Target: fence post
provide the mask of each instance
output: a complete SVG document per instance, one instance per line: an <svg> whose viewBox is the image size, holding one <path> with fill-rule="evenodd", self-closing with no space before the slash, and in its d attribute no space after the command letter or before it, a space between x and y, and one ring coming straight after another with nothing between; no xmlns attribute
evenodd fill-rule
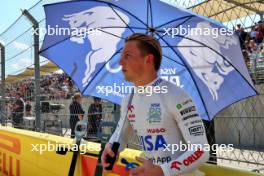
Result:
<svg viewBox="0 0 264 176"><path fill-rule="evenodd" d="M264 12L263 12L259 14L260 18L260 21L263 22L264 18Z"/></svg>
<svg viewBox="0 0 264 176"><path fill-rule="evenodd" d="M27 10L23 10L22 12L23 16L24 14L28 20L33 24L34 34L34 61L35 79L35 89L34 93L35 101L35 108L36 114L35 112L36 118L36 124L35 122L36 127L36 131L40 131L41 127L40 114L40 83L39 85L40 79L40 75L39 56L39 25L37 21Z"/></svg>
<svg viewBox="0 0 264 176"><path fill-rule="evenodd" d="M1 124L4 125L5 121L5 113L6 115L5 106L5 48L3 44L3 43L0 42L1 59L1 100L0 104L1 108Z"/></svg>

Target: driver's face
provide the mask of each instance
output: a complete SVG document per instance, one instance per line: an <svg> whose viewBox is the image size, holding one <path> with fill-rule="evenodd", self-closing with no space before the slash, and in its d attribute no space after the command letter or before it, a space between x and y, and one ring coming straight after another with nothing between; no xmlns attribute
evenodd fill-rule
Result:
<svg viewBox="0 0 264 176"><path fill-rule="evenodd" d="M123 50L122 51L121 59L120 59L119 63L122 67L122 70L126 80L132 82L133 82L138 79L143 75L144 71L145 57L143 56L142 55L137 45L137 41L130 41L126 42Z"/></svg>

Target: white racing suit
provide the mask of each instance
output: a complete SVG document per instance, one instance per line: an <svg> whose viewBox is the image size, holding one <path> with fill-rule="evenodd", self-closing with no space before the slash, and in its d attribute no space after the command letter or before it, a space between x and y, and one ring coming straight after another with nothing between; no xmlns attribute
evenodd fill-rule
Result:
<svg viewBox="0 0 264 176"><path fill-rule="evenodd" d="M109 144L118 141L121 145L119 152L124 149L133 131L133 129L140 138L142 149L145 155L148 159L152 160L154 164L160 165L161 169L163 170L164 176L174 176L185 175L183 176L203 175L203 173L198 171L197 169L199 165L207 161L209 157L209 150L202 150L205 148L199 146L206 144L208 146L205 129L202 121L197 112L194 104L190 97L180 88L167 81L157 78L152 82L145 86L144 93L140 92L135 88L131 104L130 104L128 108L129 96L125 97L121 106L121 118L114 133L110 139ZM177 145L180 149L180 143L195 146L196 143L198 147L187 150L177 150ZM151 97L148 91L149 87L152 87L152 93ZM154 93L154 86L156 90L160 89L160 93ZM123 128L120 126L124 123Z"/></svg>

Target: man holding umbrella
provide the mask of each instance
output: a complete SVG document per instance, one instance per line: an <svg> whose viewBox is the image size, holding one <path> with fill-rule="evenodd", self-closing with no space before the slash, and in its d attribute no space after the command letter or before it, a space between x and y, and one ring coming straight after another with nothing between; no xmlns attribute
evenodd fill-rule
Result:
<svg viewBox="0 0 264 176"><path fill-rule="evenodd" d="M118 141L121 145L118 151L119 152L125 147L133 129L140 138L142 148L147 159L140 158L136 158L142 165L129 171L131 175L142 176L156 176L183 175L187 174L196 175L198 166L208 160L209 156L209 151L204 150L203 146L208 144L203 123L198 114L195 106L191 98L180 88L158 77L157 73L160 67L162 55L160 44L154 37L144 34L136 33L126 39L119 64L122 66L122 70L126 80L134 83L135 87L132 95L125 97L122 103L121 117L117 127L109 142L104 149L101 160L104 168L110 165L108 158L116 156L112 150L112 144ZM142 86L144 91L150 87L153 90L163 90L166 86L166 91L156 92L149 96L143 91L143 93L138 91ZM181 144L189 145L186 150L180 150ZM174 150L176 145L178 150Z"/></svg>

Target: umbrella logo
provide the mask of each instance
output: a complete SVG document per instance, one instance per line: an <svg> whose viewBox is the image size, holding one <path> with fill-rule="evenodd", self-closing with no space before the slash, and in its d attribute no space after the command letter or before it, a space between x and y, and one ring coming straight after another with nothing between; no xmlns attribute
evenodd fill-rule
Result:
<svg viewBox="0 0 264 176"><path fill-rule="evenodd" d="M195 73L198 78L202 80L202 82L206 85L210 92L214 101L218 101L218 92L224 82L224 81L228 74L235 69L218 53L223 53L222 51L230 48L231 46L238 45L236 38L233 36L224 35L220 35L216 38L214 38L210 35L186 35L184 39L183 38L179 44L180 45L191 46L189 47L180 47L179 50ZM201 22L197 24L196 28L205 29L209 29L213 30L212 26L207 22ZM205 46L198 47L192 40L199 41L205 45ZM226 53L224 57L230 61L230 59ZM208 45L215 50L208 49ZM196 46L196 47L190 47L192 46Z"/></svg>
<svg viewBox="0 0 264 176"><path fill-rule="evenodd" d="M68 22L71 28L78 28L82 27L89 28L99 28L101 32L100 35L87 35L87 39L88 39L91 45L91 49L87 54L85 60L86 68L82 82L83 88L88 84L92 77L91 76L96 70L96 65L100 63L104 63L108 61L113 55L116 52L118 43L121 41L121 38L116 36L122 36L126 29L126 27L129 22L129 17L120 11L116 9L112 10L111 8L103 6L98 6L93 8L76 13L64 15L63 20ZM71 36L70 40L79 44L84 44L84 40L83 36ZM110 67L109 62L105 65L107 70L112 73L116 73L120 71L121 67L114 69ZM103 17L99 21L97 16L102 16L103 13ZM112 28L107 28L107 26L112 26Z"/></svg>

